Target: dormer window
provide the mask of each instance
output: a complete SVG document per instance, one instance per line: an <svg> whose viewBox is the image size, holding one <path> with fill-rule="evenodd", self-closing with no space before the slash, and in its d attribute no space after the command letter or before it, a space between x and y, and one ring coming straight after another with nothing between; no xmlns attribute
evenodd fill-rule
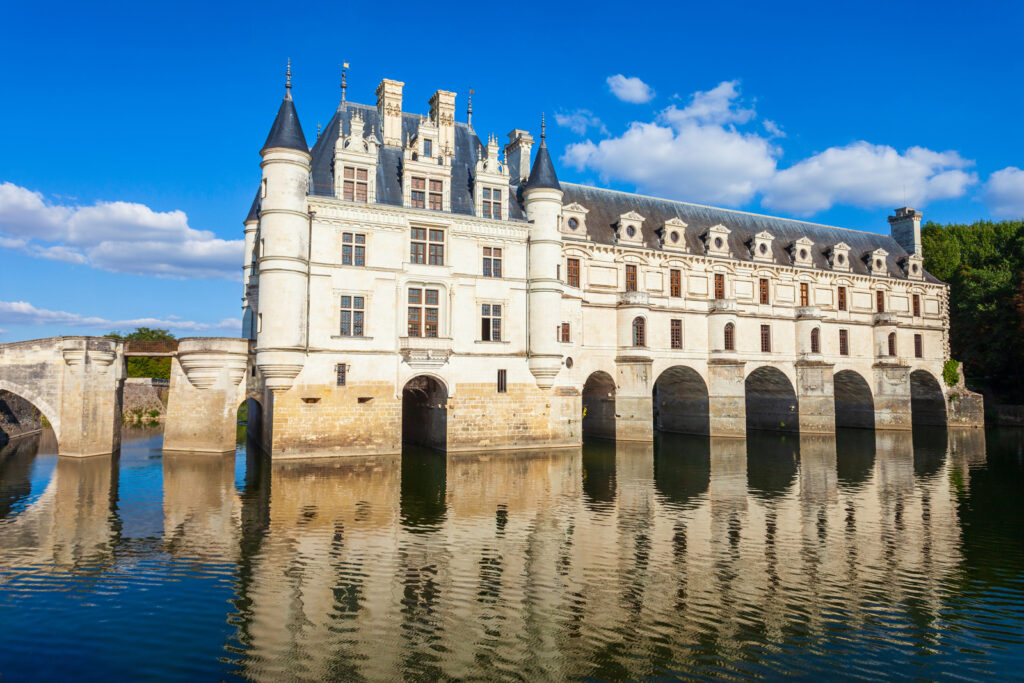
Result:
<svg viewBox="0 0 1024 683"><path fill-rule="evenodd" d="M846 244L841 242L831 247L829 251L829 262L833 270L846 272L850 271L849 254L850 247Z"/></svg>
<svg viewBox="0 0 1024 683"><path fill-rule="evenodd" d="M616 224L616 233L617 241L640 245L643 239L641 231L641 227L645 219L643 216L633 211L630 211L620 216Z"/></svg>
<svg viewBox="0 0 1024 683"><path fill-rule="evenodd" d="M486 187L482 189L482 217L487 218L498 219L502 219L502 191L499 189Z"/></svg>
<svg viewBox="0 0 1024 683"><path fill-rule="evenodd" d="M749 243L753 260L761 262L773 262L772 243L775 237L766 230L756 234Z"/></svg>
<svg viewBox="0 0 1024 683"><path fill-rule="evenodd" d="M578 230L579 226L579 220L574 217L569 219L567 224L569 229L574 231Z"/></svg>
<svg viewBox="0 0 1024 683"><path fill-rule="evenodd" d="M790 250L793 266L809 267L813 266L812 257L814 242L805 236L797 240L791 245Z"/></svg>
<svg viewBox="0 0 1024 683"><path fill-rule="evenodd" d="M586 215L588 211L585 207L575 202L562 206L562 220L560 224L560 229L562 233L583 239L586 239Z"/></svg>
<svg viewBox="0 0 1024 683"><path fill-rule="evenodd" d="M423 155L427 157L433 157L432 150L432 140L426 137L423 141Z"/></svg>
<svg viewBox="0 0 1024 683"><path fill-rule="evenodd" d="M883 249L879 248L865 255L865 262L871 275L876 276L883 276L888 274L886 263L888 253Z"/></svg>
<svg viewBox="0 0 1024 683"><path fill-rule="evenodd" d="M343 185L343 199L347 201L353 201L366 202L368 197L368 171L364 168L357 168L346 165L343 172L344 176Z"/></svg>
<svg viewBox="0 0 1024 683"><path fill-rule="evenodd" d="M730 233L729 229L722 225L718 224L709 228L704 235L705 250L708 255L721 256L729 256L729 252L728 237Z"/></svg>
<svg viewBox="0 0 1024 683"><path fill-rule="evenodd" d="M912 254L902 259L902 266L907 277L911 279L919 280L923 279L923 260L919 254Z"/></svg>
<svg viewBox="0 0 1024 683"><path fill-rule="evenodd" d="M660 247L676 251L686 251L685 232L687 224L675 216L665 221L665 223L656 231L660 239Z"/></svg>

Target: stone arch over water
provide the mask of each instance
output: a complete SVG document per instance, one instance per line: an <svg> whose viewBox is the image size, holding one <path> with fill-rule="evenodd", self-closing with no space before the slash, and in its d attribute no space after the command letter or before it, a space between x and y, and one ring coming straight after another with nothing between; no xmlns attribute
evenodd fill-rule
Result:
<svg viewBox="0 0 1024 683"><path fill-rule="evenodd" d="M0 379L0 425L1 431L4 423L15 424L25 419L30 420L33 424L33 430L39 427L34 426L42 417L50 425L59 442L59 413L47 404L41 395L29 388L21 386L9 381ZM26 407L35 411L37 415L26 415ZM0 446L7 440L0 436Z"/></svg>
<svg viewBox="0 0 1024 683"><path fill-rule="evenodd" d="M409 380L403 388L402 401L402 433L403 443L422 446L436 450L445 451L447 444L447 405L448 391L443 382L433 376L419 375Z"/></svg>
<svg viewBox="0 0 1024 683"><path fill-rule="evenodd" d="M612 376L602 371L595 371L588 378L583 388L582 395L583 412L582 429L584 438L594 438L615 439L616 435L615 423L616 417L615 401L616 387Z"/></svg>
<svg viewBox="0 0 1024 683"><path fill-rule="evenodd" d="M781 370L771 366L762 366L751 372L745 381L746 430L764 430L794 432L799 432L799 415L797 397L791 381Z"/></svg>
<svg viewBox="0 0 1024 683"><path fill-rule="evenodd" d="M707 384L698 372L687 366L672 366L661 373L654 385L652 397L654 428L659 431L684 434L708 435L710 431L709 394Z"/></svg>
<svg viewBox="0 0 1024 683"><path fill-rule="evenodd" d="M858 372L851 370L843 370L836 373L833 378L835 409L835 422L837 428L856 428L873 429L875 425L874 416L874 403L870 385Z"/></svg>
<svg viewBox="0 0 1024 683"><path fill-rule="evenodd" d="M915 370L910 373L911 404L912 420L912 425L946 426L947 420L945 398L938 380L929 372L925 370Z"/></svg>

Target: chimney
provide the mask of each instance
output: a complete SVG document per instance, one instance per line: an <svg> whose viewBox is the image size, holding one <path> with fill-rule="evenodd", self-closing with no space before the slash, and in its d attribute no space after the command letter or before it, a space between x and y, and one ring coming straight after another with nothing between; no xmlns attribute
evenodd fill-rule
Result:
<svg viewBox="0 0 1024 683"><path fill-rule="evenodd" d="M505 147L505 162L509 170L510 182L514 185L522 185L529 175L531 166L531 154L533 139L526 130L514 129L508 135L509 141Z"/></svg>
<svg viewBox="0 0 1024 683"><path fill-rule="evenodd" d="M438 89L429 100L431 121L438 127L439 135L438 148L439 154L447 150L454 156L455 150L454 132L455 114L455 103L456 93Z"/></svg>
<svg viewBox="0 0 1024 683"><path fill-rule="evenodd" d="M402 94L403 82L387 79L383 79L376 90L378 114L381 122L381 130L384 145L400 147L402 143Z"/></svg>
<svg viewBox="0 0 1024 683"><path fill-rule="evenodd" d="M914 254L922 256L921 231L921 220L924 214L909 207L903 207L895 210L895 216L888 217L891 235L896 242L909 254Z"/></svg>

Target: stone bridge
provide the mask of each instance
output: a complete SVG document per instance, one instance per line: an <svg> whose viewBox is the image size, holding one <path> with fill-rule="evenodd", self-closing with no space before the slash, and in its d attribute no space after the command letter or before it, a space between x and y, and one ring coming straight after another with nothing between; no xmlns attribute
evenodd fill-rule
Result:
<svg viewBox="0 0 1024 683"><path fill-rule="evenodd" d="M160 343L154 346L100 337L63 336L0 345L0 391L9 392L33 404L51 426L57 439L59 455L88 456L113 453L120 447L122 416L122 395L125 377L125 358L132 356L171 357L172 365L164 443L167 450L220 453L235 450L236 410L249 392L249 344L249 340L233 338L184 338L173 344Z"/></svg>

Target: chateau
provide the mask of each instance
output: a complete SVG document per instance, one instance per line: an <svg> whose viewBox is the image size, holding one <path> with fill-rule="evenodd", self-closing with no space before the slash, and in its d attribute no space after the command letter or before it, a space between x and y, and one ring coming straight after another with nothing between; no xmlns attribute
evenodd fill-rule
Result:
<svg viewBox="0 0 1024 683"><path fill-rule="evenodd" d="M403 110L403 82L382 80L373 107L342 99L329 122L309 149L291 93L290 74L286 93L261 152L262 182L245 222L244 333L251 341L245 393L260 402L264 446L275 457L396 453L406 441L452 452L577 446L585 435L649 442L657 430L743 437L748 428L833 433L837 425L908 430L913 423L981 425L980 398L942 381L943 364L949 358L947 286L924 271L919 211L901 207L890 218L888 236L560 182L545 140L516 127L502 147L495 135L477 136L468 104L466 122L456 121L456 93L439 90L430 98L428 117Z"/></svg>

